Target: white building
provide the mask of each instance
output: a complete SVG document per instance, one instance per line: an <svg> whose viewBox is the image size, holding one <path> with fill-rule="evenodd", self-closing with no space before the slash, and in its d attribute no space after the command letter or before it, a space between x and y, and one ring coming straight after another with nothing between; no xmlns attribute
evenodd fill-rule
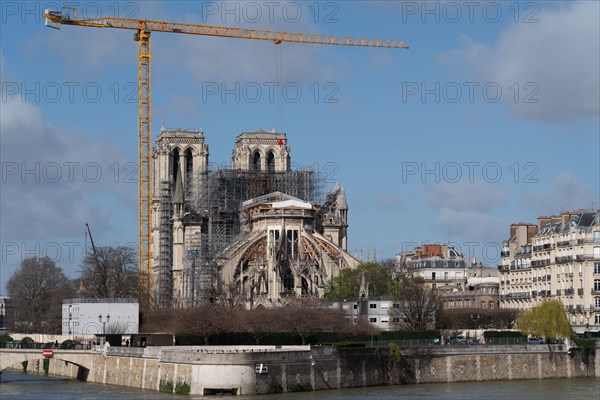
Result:
<svg viewBox="0 0 600 400"><path fill-rule="evenodd" d="M62 316L62 334L72 336L103 334L137 334L139 327L139 305L135 299L68 299L63 301Z"/></svg>
<svg viewBox="0 0 600 400"><path fill-rule="evenodd" d="M467 276L467 267L464 255L458 253L452 246L440 244L425 244L417 247L411 252L404 252L397 255L396 261L401 271L411 272L414 276L419 276L423 278L425 283L435 290L450 291L454 289L463 290L465 277Z"/></svg>
<svg viewBox="0 0 600 400"><path fill-rule="evenodd" d="M4 296L0 296L0 331L6 330L10 322L14 322L15 308L14 304L11 301L9 297Z"/></svg>
<svg viewBox="0 0 600 400"><path fill-rule="evenodd" d="M341 309L354 321L361 317L367 319L370 324L383 331L397 330L400 323L401 315L399 311L400 307L400 302L388 299L367 299L355 301L346 301L334 302L330 308Z"/></svg>

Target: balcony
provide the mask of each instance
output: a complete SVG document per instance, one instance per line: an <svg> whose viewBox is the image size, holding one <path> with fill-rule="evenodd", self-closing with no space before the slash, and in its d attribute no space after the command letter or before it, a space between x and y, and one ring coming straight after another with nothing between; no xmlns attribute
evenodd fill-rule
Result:
<svg viewBox="0 0 600 400"><path fill-rule="evenodd" d="M561 290L556 290L556 296L561 296Z"/></svg>
<svg viewBox="0 0 600 400"><path fill-rule="evenodd" d="M571 243L568 240L566 241L561 241L557 242L557 247L565 247L569 245Z"/></svg>
<svg viewBox="0 0 600 400"><path fill-rule="evenodd" d="M584 294L584 289L582 288L578 288L577 290L577 294L581 296Z"/></svg>
<svg viewBox="0 0 600 400"><path fill-rule="evenodd" d="M569 289L565 289L564 292L565 295L573 295L574 293L574 289L572 288L567 288Z"/></svg>
<svg viewBox="0 0 600 400"><path fill-rule="evenodd" d="M531 294L528 292L516 292L514 293L509 293L505 295L501 295L500 297L502 300L517 299L527 299L531 297Z"/></svg>
<svg viewBox="0 0 600 400"><path fill-rule="evenodd" d="M590 253L586 254L580 254L576 256L577 261L594 260L600 260L600 258L596 257L594 257L594 254Z"/></svg>
<svg viewBox="0 0 600 400"><path fill-rule="evenodd" d="M594 295L600 295L600 288L592 288L591 290L591 294Z"/></svg>
<svg viewBox="0 0 600 400"><path fill-rule="evenodd" d="M531 265L532 267L543 266L550 264L550 260L548 259L543 259L541 260L533 260L531 263Z"/></svg>
<svg viewBox="0 0 600 400"><path fill-rule="evenodd" d="M555 262L558 264L570 262L572 261L572 256L568 255L570 256L564 256L556 257Z"/></svg>

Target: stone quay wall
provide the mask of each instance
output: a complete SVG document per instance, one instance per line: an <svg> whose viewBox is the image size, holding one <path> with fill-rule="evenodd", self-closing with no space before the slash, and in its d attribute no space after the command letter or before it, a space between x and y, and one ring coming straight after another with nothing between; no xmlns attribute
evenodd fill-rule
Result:
<svg viewBox="0 0 600 400"><path fill-rule="evenodd" d="M109 348L91 354L91 367L84 375L76 365L59 360L50 360L48 373L52 375L74 377L92 382L163 391L205 395L224 393L241 395L409 384L428 383L563 378L600 378L600 347L596 347L595 352L586 358L581 351L567 351L556 346L538 345L500 346L477 345L473 346L434 346L419 348L338 348L326 346L295 346L283 347L265 346L185 347ZM29 362L28 371L44 373L40 363Z"/></svg>

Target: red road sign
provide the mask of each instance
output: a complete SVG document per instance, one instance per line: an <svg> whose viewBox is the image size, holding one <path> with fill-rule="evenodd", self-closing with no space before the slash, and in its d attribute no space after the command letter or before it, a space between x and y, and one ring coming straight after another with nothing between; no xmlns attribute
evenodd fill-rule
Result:
<svg viewBox="0 0 600 400"><path fill-rule="evenodd" d="M42 353L43 357L49 358L53 357L53 350L48 349L44 349Z"/></svg>

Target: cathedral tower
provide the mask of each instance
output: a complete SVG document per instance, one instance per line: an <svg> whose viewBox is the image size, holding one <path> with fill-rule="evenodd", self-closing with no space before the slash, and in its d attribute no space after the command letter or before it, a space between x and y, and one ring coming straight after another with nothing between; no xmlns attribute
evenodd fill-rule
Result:
<svg viewBox="0 0 600 400"><path fill-rule="evenodd" d="M287 145L287 136L283 133L276 133L274 129L270 132L264 129L260 129L252 132L245 132L237 136L234 149L232 155L232 169L246 171L277 172L285 172L290 171L290 162L291 152Z"/></svg>
<svg viewBox="0 0 600 400"><path fill-rule="evenodd" d="M208 168L208 149L202 132L179 129L170 130L162 127L153 155L153 208L152 229L154 302L160 307L181 306L181 298L184 294L185 283L183 273L185 252L185 238L192 232L187 232L183 221L188 203L196 197L203 174Z"/></svg>

